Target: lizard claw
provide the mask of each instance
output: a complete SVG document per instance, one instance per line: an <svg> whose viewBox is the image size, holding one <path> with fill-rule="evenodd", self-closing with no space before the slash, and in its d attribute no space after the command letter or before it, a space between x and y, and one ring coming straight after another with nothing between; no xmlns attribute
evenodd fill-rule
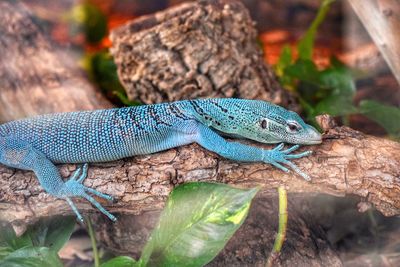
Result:
<svg viewBox="0 0 400 267"><path fill-rule="evenodd" d="M287 165L293 170L305 179L305 180L310 181L311 179L308 175L300 170L295 164L288 160L292 159L296 159L310 155L313 151L308 151L297 154L288 154L296 150L300 147L299 145L295 145L285 150L282 150L282 149L284 145L282 144L277 145L274 149L267 151L268 152L266 156L265 158L264 156L264 161L271 164L276 167L286 172L289 172L289 169L281 165L281 163Z"/></svg>
<svg viewBox="0 0 400 267"><path fill-rule="evenodd" d="M83 222L83 218L74 204L70 198L71 197L82 197L87 200L97 208L110 219L113 221L116 221L116 217L110 213L97 201L93 197L86 193L87 192L91 193L101 198L111 201L113 201L113 197L109 195L100 192L94 189L84 186L83 183L87 176L88 165L86 162L83 166L78 168L71 177L65 184L65 188L62 190L61 197L65 198L68 203L76 215L79 221Z"/></svg>

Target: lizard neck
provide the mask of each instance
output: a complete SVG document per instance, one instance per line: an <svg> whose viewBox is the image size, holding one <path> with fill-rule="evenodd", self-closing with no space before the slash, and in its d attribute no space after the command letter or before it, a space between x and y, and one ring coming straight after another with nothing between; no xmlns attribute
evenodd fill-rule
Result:
<svg viewBox="0 0 400 267"><path fill-rule="evenodd" d="M180 101L181 108L184 109L186 113L191 115L196 120L209 127L229 135L238 135L239 133L238 129L244 125L240 121L248 116L242 116L246 106L254 102L253 100L216 98L214 99L201 99Z"/></svg>

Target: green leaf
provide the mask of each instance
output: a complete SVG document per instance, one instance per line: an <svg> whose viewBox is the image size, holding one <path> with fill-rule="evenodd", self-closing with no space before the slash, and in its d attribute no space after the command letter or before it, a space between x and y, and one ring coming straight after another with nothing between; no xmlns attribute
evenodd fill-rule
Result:
<svg viewBox="0 0 400 267"><path fill-rule="evenodd" d="M31 246L33 245L31 240L29 236L25 236L17 237L14 230L13 229L10 224L9 224L4 223L0 224L0 260L4 259L6 257L14 251L24 247Z"/></svg>
<svg viewBox="0 0 400 267"><path fill-rule="evenodd" d="M357 108L353 105L352 98L342 95L338 95L334 94L324 99L318 103L314 110L314 116L322 114L329 114L333 116L343 116L353 114L357 112Z"/></svg>
<svg viewBox="0 0 400 267"><path fill-rule="evenodd" d="M369 100L362 100L359 105L359 109L360 113L366 116L379 124L391 135L396 138L400 138L400 108L392 106L385 105L381 103L375 101Z"/></svg>
<svg viewBox="0 0 400 267"><path fill-rule="evenodd" d="M137 262L133 259L131 257L123 256L118 256L120 257L116 257L100 265L100 267L133 267L138 266L138 262Z"/></svg>
<svg viewBox="0 0 400 267"><path fill-rule="evenodd" d="M356 89L354 81L350 71L347 67L336 59L332 59L332 64L330 68L328 68L321 72L320 77L320 82L323 87L330 88L334 89L335 93L345 94L345 95L353 97L355 93Z"/></svg>
<svg viewBox="0 0 400 267"><path fill-rule="evenodd" d="M314 45L315 36L318 28L325 18L330 6L335 0L323 0L320 7L316 17L307 31L300 41L298 45L298 48L299 58L305 60L311 60L312 58L312 53Z"/></svg>
<svg viewBox="0 0 400 267"><path fill-rule="evenodd" d="M341 65L337 62L329 68L321 72L319 76L319 80L321 88L320 95L322 90L329 93L327 95L323 94L322 100L316 105L315 110L315 115L327 113L333 116L339 116L348 115L357 112L356 108L353 104L353 99L355 92L355 84L349 69L343 65Z"/></svg>
<svg viewBox="0 0 400 267"><path fill-rule="evenodd" d="M293 78L299 79L301 81L305 81L312 84L319 84L319 72L314 62L310 60L305 60L299 59L293 64L285 68L285 73Z"/></svg>
<svg viewBox="0 0 400 267"><path fill-rule="evenodd" d="M31 239L35 247L47 247L51 249L57 253L65 244L69 240L72 233L74 229L75 223L75 218L71 216L69 217L58 216L50 218L47 219L43 219L34 225L29 227L26 233L24 233L24 236L29 236Z"/></svg>
<svg viewBox="0 0 400 267"><path fill-rule="evenodd" d="M56 252L55 251L45 247L38 247L40 248L32 247L25 247L15 251L11 253L3 259L0 263L0 267L39 267L37 266L44 267L62 267L63 265Z"/></svg>
<svg viewBox="0 0 400 267"><path fill-rule="evenodd" d="M307 113L307 118L312 118L317 115L325 113L335 116L348 115L357 111L352 102L355 92L355 85L350 70L338 60L332 59L332 63L330 67L320 72L311 60L305 60L299 59L293 64L287 67L285 71L287 75L297 79L300 81L297 88L298 93L301 95L301 103L304 109Z"/></svg>
<svg viewBox="0 0 400 267"><path fill-rule="evenodd" d="M13 252L13 249L9 247L6 247L0 246L0 261L11 253Z"/></svg>
<svg viewBox="0 0 400 267"><path fill-rule="evenodd" d="M280 83L287 89L289 90L293 90L294 88L294 81L292 77L285 72L286 68L292 64L292 53L291 49L289 45L285 45L283 48L279 58L278 62L274 67L276 73L279 78Z"/></svg>
<svg viewBox="0 0 400 267"><path fill-rule="evenodd" d="M124 91L123 87L119 81L117 73L117 67L113 60L111 54L107 51L99 51L101 52L94 53L91 57L91 66L94 77L101 87L108 90Z"/></svg>
<svg viewBox="0 0 400 267"><path fill-rule="evenodd" d="M103 91L110 94L111 97L117 97L119 101L123 104L127 106L135 106L141 104L134 101L130 101L126 95L126 91L120 82L117 72L117 67L110 53L104 50L96 53L87 55L84 62L85 69L89 72L91 79L95 81Z"/></svg>
<svg viewBox="0 0 400 267"><path fill-rule="evenodd" d="M0 230L0 261L10 257L14 259L17 255L21 255L22 252L28 252L34 255L33 250L29 250L28 248L36 248L45 253L44 247L47 247L56 254L69 239L75 224L75 219L72 217L56 217L54 218L40 221L34 225L29 227L27 231L21 236L17 237L13 229L10 224L1 225ZM16 261L21 261L21 258ZM38 256L40 256L39 252Z"/></svg>
<svg viewBox="0 0 400 267"><path fill-rule="evenodd" d="M318 70L316 65L310 60L302 60L300 59L285 69L285 76L291 78L292 82L295 87L297 92L302 96L303 100L311 104L315 104L316 96L321 87L319 79L320 73ZM295 84L293 81L298 81Z"/></svg>
<svg viewBox="0 0 400 267"><path fill-rule="evenodd" d="M221 184L192 182L182 185L174 189L169 198L165 208L161 215L158 227L153 232L148 242L145 247L140 260L141 266L202 266L211 261L219 252L243 222L247 215L250 205L252 199L258 190L257 188L249 189L240 189Z"/></svg>
<svg viewBox="0 0 400 267"><path fill-rule="evenodd" d="M282 76L284 73L285 68L292 64L292 54L291 49L289 45L285 45L282 49L278 62L275 66L275 70L276 70L278 76Z"/></svg>

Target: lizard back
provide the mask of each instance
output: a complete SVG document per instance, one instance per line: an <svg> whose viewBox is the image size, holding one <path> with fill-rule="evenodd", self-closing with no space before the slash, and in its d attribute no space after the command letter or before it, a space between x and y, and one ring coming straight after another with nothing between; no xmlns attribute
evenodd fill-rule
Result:
<svg viewBox="0 0 400 267"><path fill-rule="evenodd" d="M135 155L152 153L182 144L182 140L172 140L176 137L170 129L181 121L190 121L191 119L182 113L177 105L171 104L160 104L103 110L72 112L43 115L19 120L6 123L0 126L0 135L4 137L9 136L28 143L46 155L51 161L61 163L100 162L114 160ZM170 142L160 142L160 140L167 140ZM192 142L188 139L187 143Z"/></svg>

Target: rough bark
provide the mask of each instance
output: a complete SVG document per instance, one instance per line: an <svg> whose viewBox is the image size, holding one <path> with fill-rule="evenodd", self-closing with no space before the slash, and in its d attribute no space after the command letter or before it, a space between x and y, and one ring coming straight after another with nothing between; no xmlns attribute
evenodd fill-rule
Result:
<svg viewBox="0 0 400 267"><path fill-rule="evenodd" d="M119 77L125 88L130 99L137 100L147 104L158 102L204 97L232 97L267 100L296 110L298 106L292 104L293 98L278 83L271 68L264 63L261 51L256 39L256 30L247 10L239 1L214 0L212 1L199 1L183 4L152 15L137 19L113 31L111 37L113 44L111 51L118 66Z"/></svg>
<svg viewBox="0 0 400 267"><path fill-rule="evenodd" d="M73 57L72 54L56 47L42 31L35 18L23 5L15 1L0 1L0 8L0 114L0 121L2 122L38 114L94 109L111 107L110 103L91 85L87 78L79 68L77 64L78 58Z"/></svg>

